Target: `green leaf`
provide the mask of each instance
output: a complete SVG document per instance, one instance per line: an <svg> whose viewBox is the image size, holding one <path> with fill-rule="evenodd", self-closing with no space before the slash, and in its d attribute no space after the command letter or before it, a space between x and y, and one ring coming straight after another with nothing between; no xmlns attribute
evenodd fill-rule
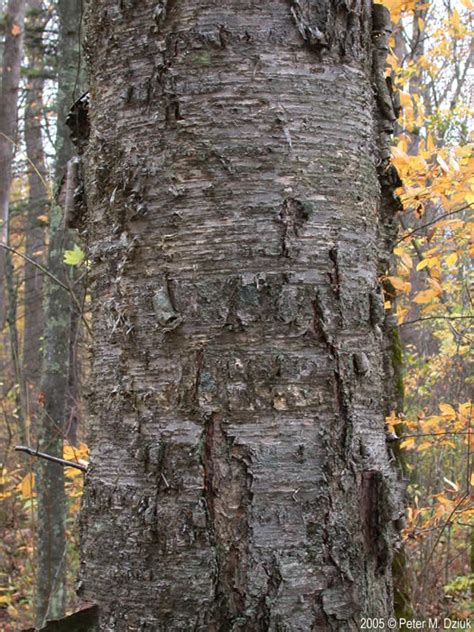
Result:
<svg viewBox="0 0 474 632"><path fill-rule="evenodd" d="M64 261L67 265L76 266L80 264L83 260L86 254L75 244L73 250L66 250L64 253Z"/></svg>

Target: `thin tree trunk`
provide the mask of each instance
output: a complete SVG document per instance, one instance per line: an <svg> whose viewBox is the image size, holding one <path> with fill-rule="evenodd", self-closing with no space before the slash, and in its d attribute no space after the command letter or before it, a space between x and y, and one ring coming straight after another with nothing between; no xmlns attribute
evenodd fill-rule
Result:
<svg viewBox="0 0 474 632"><path fill-rule="evenodd" d="M64 489L64 475L63 468L56 464L39 460L37 465L38 483L38 524L37 609L37 620L39 625L44 624L46 618L55 618L63 616L65 607L65 555L66 551L65 530L66 507ZM38 433L39 450L62 458L65 423L68 376L69 339L65 332L69 333L70 311L70 302L68 293L62 287L45 279L46 295L46 323L44 339L44 355L41 388L44 404L39 416ZM48 269L64 282L67 282L63 269L57 265L61 259L63 251L62 245L61 210L53 207L50 213L50 239L47 264Z"/></svg>
<svg viewBox="0 0 474 632"><path fill-rule="evenodd" d="M21 64L23 48L25 3L20 0L9 0L5 16L5 37L2 61L2 77L0 101L0 239L2 243L9 245L10 218L9 213L9 201L12 178L12 167L15 151L15 144L17 136L18 100ZM19 387L16 394L17 406L17 427L20 440L24 441L26 437L23 382L19 349L18 333L16 320L17 292L11 255L6 249L0 247L0 331L7 320L8 326L10 350L15 381Z"/></svg>
<svg viewBox="0 0 474 632"><path fill-rule="evenodd" d="M120 2L90 1L87 36L91 77L91 133L87 152L87 192L95 340L91 401L93 449L82 514L82 594L100 604L102 630L360 630L360 616L388 618L392 610L391 567L396 520L402 512L397 483L386 445L384 428L383 305L377 273L393 240L394 193L386 178L388 130L394 119L383 76L388 28L386 18L372 21L372 4L365 0L350 3L235 0L220 3L204 0Z"/></svg>
<svg viewBox="0 0 474 632"><path fill-rule="evenodd" d="M0 240L7 245L9 241L9 198L12 175L12 164L14 153L14 143L17 133L18 99L24 28L25 0L9 0L5 16L5 41L3 55L0 107ZM0 331L5 323L6 313L5 279L7 254L5 249L0 248Z"/></svg>
<svg viewBox="0 0 474 632"><path fill-rule="evenodd" d="M25 443L27 440L26 399L25 401L24 379L21 361L19 337L17 323L17 310L18 284L12 259L11 253L7 253L6 262L5 279L8 301L7 316L6 314L8 329L11 364L16 387L14 391L16 404L15 417L18 438L21 443Z"/></svg>
<svg viewBox="0 0 474 632"><path fill-rule="evenodd" d="M44 265L45 259L45 227L44 218L48 212L49 203L47 189L45 185L47 175L45 164L41 125L43 110L43 93L44 79L35 72L27 83L27 90L25 114L25 139L27 156L29 164L28 178L29 194L26 233L25 254L32 260ZM43 297L43 273L34 265L25 265L25 290L24 294L25 314L23 349L23 373L27 403L27 412L30 417L37 413L37 403L42 361L41 344L44 328ZM29 13L28 20L29 32L27 36L26 47L29 67L36 71L41 71L44 66L44 58L42 37L44 22L41 0L28 0Z"/></svg>
<svg viewBox="0 0 474 632"><path fill-rule="evenodd" d="M46 294L44 356L42 387L44 402L39 431L41 449L55 456L62 456L64 438L67 432L70 343L72 306L70 294L49 279L45 279ZM37 578L38 588L37 617L38 623L63 616L66 602L65 585L66 555L65 523L66 509L64 489L64 475L62 467L53 463L41 462L38 466L38 566ZM60 34L59 39L58 114L56 160L56 175L58 183L65 177L67 161L71 158L73 151L65 125L67 114L74 100L79 78L79 48L81 9L80 3L74 0L59 0L58 5ZM68 284L68 272L63 261L64 250L70 243L69 231L65 228L61 207L53 203L50 213L50 231L47 267L49 271Z"/></svg>

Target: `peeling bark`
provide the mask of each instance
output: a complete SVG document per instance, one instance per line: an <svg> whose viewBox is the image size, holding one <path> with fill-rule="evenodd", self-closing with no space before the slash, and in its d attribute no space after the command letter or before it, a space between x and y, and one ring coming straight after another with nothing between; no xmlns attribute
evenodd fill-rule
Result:
<svg viewBox="0 0 474 632"><path fill-rule="evenodd" d="M385 116L378 99L371 3L365 0L317 2L230 0L224 4L203 0L164 3L103 0L88 4L87 36L91 86L91 131L85 155L88 235L93 285L94 344L90 404L92 453L83 506L81 591L100 605L102 630L358 630L360 616L388 617L392 608L391 561L401 507L400 489L385 441L384 311L378 276L391 244L383 222L394 221L393 189L383 181L388 169L380 130Z"/></svg>

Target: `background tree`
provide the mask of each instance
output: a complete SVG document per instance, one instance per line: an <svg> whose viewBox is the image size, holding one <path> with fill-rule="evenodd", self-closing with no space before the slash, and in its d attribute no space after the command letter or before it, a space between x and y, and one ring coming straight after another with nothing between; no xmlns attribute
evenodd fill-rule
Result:
<svg viewBox="0 0 474 632"><path fill-rule="evenodd" d="M3 52L0 109L0 239L2 243L0 250L0 326L2 330L8 323L8 334L4 333L3 342L10 352L15 384L21 384L20 350L16 326L16 290L10 253L8 249L10 240L10 192L12 181L12 165L15 152L17 137L18 97L23 46L25 6L24 0L8 0L5 16L5 40ZM19 405L18 426L20 437L24 439L26 435L22 401L22 389L18 388L15 394Z"/></svg>
<svg viewBox="0 0 474 632"><path fill-rule="evenodd" d="M26 22L27 31L25 59L22 71L20 118L25 120L24 128L20 129L15 167L15 178L10 196L13 211L11 228L14 257L10 276L9 327L13 362L5 357L2 348L2 377L5 395L2 401L3 420L2 437L7 439L2 457L2 525L8 533L1 551L8 551L0 580L0 608L6 608L7 617L14 620L13 629L18 629L19 622L31 617L33 601L37 608L37 621L40 626L47 617L62 616L66 606L65 579L74 580L74 553L66 545L66 529L70 535L75 522L67 516L77 510L81 479L66 470L66 480L62 469L39 465L37 478L24 458L13 458L11 445L28 442L50 453L76 460L84 453L81 445L76 451L63 442L66 437L72 440L77 432L77 379L78 373L77 348L81 335L78 331L78 307L71 297L81 296L81 291L64 260L71 243L71 231L66 229L62 211L57 203L52 204L51 170L54 165L64 200L66 162L73 152L64 121L82 86L79 51L81 8L78 2L60 2L58 7L31 0ZM44 236L45 224L49 224L49 255L45 263ZM43 338L42 302L45 298L47 316ZM40 389L40 356L45 351ZM59 108L54 101L54 94L59 84ZM71 501L67 503L64 492L65 481ZM58 125L51 124L51 114L59 119ZM69 604L75 602L69 595ZM56 157L53 144L56 140Z"/></svg>
<svg viewBox="0 0 474 632"><path fill-rule="evenodd" d="M28 0L28 20L29 26L26 41L26 50L29 74L26 89L26 103L24 113L24 130L26 153L28 164L28 202L27 221L25 229L25 253L28 258L44 266L45 260L45 228L48 217L49 196L42 130L42 118L44 106L43 97L45 79L43 74L45 69L44 50L44 32L47 18L41 0ZM41 344L44 331L43 296L43 272L37 267L31 264L25 267L24 278L24 316L23 359L23 374L26 410L25 415L36 415L42 364Z"/></svg>
<svg viewBox="0 0 474 632"><path fill-rule="evenodd" d="M71 244L71 236L64 218L64 200L68 195L67 191L59 195L63 208L59 204L53 204L50 213L50 225L48 259L48 270L63 282L63 287L50 278L46 278L46 321L44 347L44 360L41 387L43 398L43 407L39 418L38 443L40 450L58 457L62 457L64 440L68 432L68 420L71 403L69 389L72 383L71 373L74 369L70 365L72 337L71 323L77 328L77 318L73 315L77 307L72 298L76 291L64 260L65 249ZM48 619L58 618L64 615L66 603L65 587L66 567L66 507L64 469L59 465L46 461L39 461L37 466L38 480L38 519L37 620L41 626ZM58 113L55 168L56 180L63 190L75 185L67 182L67 163L74 153L66 126L66 118L81 86L79 50L80 42L81 7L78 2L71 0L58 0L59 31L58 52L61 61L58 70ZM68 292L64 286L71 288Z"/></svg>
<svg viewBox="0 0 474 632"><path fill-rule="evenodd" d="M12 163L14 152L17 127L18 103L18 95L23 44L25 5L25 0L9 0L5 16L5 40L3 54L0 112L0 214L1 230L0 234L2 243L8 244L9 238L9 198L12 175ZM8 257L7 252L4 248L0 248L0 323L3 327L6 316L6 292L5 288L7 261Z"/></svg>

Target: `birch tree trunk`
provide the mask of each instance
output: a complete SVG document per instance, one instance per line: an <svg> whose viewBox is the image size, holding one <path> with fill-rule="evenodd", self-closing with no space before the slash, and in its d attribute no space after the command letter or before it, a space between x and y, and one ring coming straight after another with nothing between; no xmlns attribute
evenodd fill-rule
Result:
<svg viewBox="0 0 474 632"><path fill-rule="evenodd" d="M385 12L367 0L168 1L99 0L88 3L87 35L91 88L91 133L86 154L87 225L93 282L94 343L90 401L92 454L82 513L82 594L101 606L101 630L360 630L360 616L387 617L392 611L391 561L401 507L399 486L386 444L384 424L391 370L383 330L386 325L378 275L388 261L397 204L388 173L388 135L395 118L383 75L389 28Z"/></svg>

